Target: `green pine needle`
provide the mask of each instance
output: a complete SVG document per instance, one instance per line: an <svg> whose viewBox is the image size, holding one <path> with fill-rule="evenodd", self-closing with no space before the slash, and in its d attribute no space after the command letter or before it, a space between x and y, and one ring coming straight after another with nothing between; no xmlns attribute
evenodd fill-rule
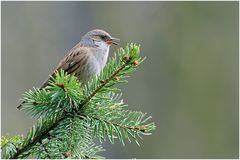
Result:
<svg viewBox="0 0 240 160"><path fill-rule="evenodd" d="M98 153L104 151L101 145L95 145L96 138L101 142L108 139L113 144L117 138L124 146L126 140L130 142L135 141L139 146L139 140L141 140L143 135L151 135L151 131L155 129L154 123L150 121L152 117L140 112L127 110L128 105L123 102L120 91L115 85L127 83L126 78L137 69L138 65L142 63L145 58L140 57L140 45L130 43L124 48L119 48L102 71L99 76L94 76L86 85L82 85L74 75L69 75L62 70L54 74L49 81L49 85L43 89L34 88L23 95L23 110L27 112L30 116L37 118L37 124L31 128L25 137L15 136L11 138L6 136L1 138L1 147L4 158L27 158L31 155L33 157L42 159L46 158L51 159L69 158L74 159L88 159L103 158Z"/></svg>

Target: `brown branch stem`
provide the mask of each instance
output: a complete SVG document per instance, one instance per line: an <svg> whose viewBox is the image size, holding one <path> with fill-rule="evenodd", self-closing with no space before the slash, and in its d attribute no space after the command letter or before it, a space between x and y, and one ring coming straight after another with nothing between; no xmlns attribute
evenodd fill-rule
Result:
<svg viewBox="0 0 240 160"><path fill-rule="evenodd" d="M140 132L144 132L147 131L143 128L145 128L145 125L130 126L122 125L119 124L114 122L108 121L108 120L93 116L91 116L92 118L100 121L104 121L105 123L112 124L118 127L132 130L133 132L142 131ZM84 116L86 116L85 114Z"/></svg>
<svg viewBox="0 0 240 160"><path fill-rule="evenodd" d="M81 110L95 95L109 83L113 78L125 68L128 64L129 60L126 60L124 64L113 73L108 79L100 81L103 83L96 89L96 90L83 101L83 103L81 103L80 108Z"/></svg>
<svg viewBox="0 0 240 160"><path fill-rule="evenodd" d="M15 159L19 158L19 156L23 153L27 151L38 142L40 142L43 138L47 136L49 132L55 128L58 124L66 118L66 116L64 116L58 120L54 123L42 133L39 135L33 138L33 140L29 143L25 145L19 149L18 150L14 155L9 158L11 159ZM80 106L80 111L95 95L109 83L112 79L126 67L129 63L130 62L129 59L124 61L126 62L112 74L108 79L104 80L104 83L103 83L89 96L82 102Z"/></svg>
<svg viewBox="0 0 240 160"><path fill-rule="evenodd" d="M9 158L11 159L15 159L19 158L19 154L20 155L28 150L34 145L38 142L42 142L40 141L47 136L49 132L50 131L55 128L58 124L60 122L65 119L65 116L64 116L58 120L54 123L52 125L39 135L33 138L33 140L29 143L25 145L19 149L18 150L12 157Z"/></svg>

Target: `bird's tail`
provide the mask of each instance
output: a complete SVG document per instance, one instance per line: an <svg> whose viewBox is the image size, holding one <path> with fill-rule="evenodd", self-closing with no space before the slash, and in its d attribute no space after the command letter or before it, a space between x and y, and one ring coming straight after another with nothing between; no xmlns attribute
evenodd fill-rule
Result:
<svg viewBox="0 0 240 160"><path fill-rule="evenodd" d="M23 102L16 108L19 110L21 110L22 106L25 102Z"/></svg>
<svg viewBox="0 0 240 160"><path fill-rule="evenodd" d="M48 84L48 82L50 78L48 78L42 85L39 89L45 88ZM24 100L17 108L17 109L21 110L22 106L25 102Z"/></svg>

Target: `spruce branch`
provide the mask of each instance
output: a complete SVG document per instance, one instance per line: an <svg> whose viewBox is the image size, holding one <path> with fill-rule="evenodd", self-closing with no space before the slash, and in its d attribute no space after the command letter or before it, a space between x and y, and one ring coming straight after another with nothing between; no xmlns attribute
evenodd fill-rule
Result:
<svg viewBox="0 0 240 160"><path fill-rule="evenodd" d="M139 58L140 50L140 46L134 45L135 44L130 44L124 49L120 48L111 60L107 65L102 72L99 77L96 77L85 86L85 95L88 95L81 105L80 108L81 108L91 100L96 94L111 90L108 88L116 84L122 83L126 83L128 81L124 80L120 80L127 77L126 75L132 72L136 69L136 66L140 64L144 59L143 60L140 56Z"/></svg>
<svg viewBox="0 0 240 160"><path fill-rule="evenodd" d="M133 140L138 144L138 140L142 139L142 135L150 135L155 126L153 122L149 122L150 116L147 117L145 113L126 110L127 105L122 102L121 93L116 93L120 90L114 86L118 84L127 83L126 79L137 67L144 59L139 56L140 52L140 46L135 44L130 44L124 49L120 48L103 70L99 76L95 76L87 84L83 86L74 75L69 75L62 70L58 72L51 78L47 87L43 89L39 89L35 88L25 93L23 100L24 101L23 108L29 115L38 119L37 125L31 128L25 138L15 138L15 141L10 138L2 138L1 148L4 153L3 158L27 158L30 154L39 158L88 158L92 159L99 158L104 158L98 155L98 153L105 150L101 146L97 146L94 142L95 137L101 141L107 139L114 144L114 139L118 139L124 145L124 139Z"/></svg>
<svg viewBox="0 0 240 160"><path fill-rule="evenodd" d="M65 117L63 116L57 120L58 116L59 115L55 115L47 119L44 119L40 118L36 126L38 127L33 126L30 130L22 143L22 145L16 150L18 151L9 158L11 159L24 158L31 154L29 151L34 145L42 140L48 136L49 132L50 131L54 128L55 128L57 124L61 121L65 119ZM28 153L23 153L26 152Z"/></svg>

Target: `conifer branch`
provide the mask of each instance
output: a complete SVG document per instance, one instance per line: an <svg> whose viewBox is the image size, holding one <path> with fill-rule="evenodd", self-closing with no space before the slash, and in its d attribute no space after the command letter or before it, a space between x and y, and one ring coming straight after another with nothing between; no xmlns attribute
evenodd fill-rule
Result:
<svg viewBox="0 0 240 160"><path fill-rule="evenodd" d="M91 95L89 95L83 103L81 103L80 109L92 99L100 90L108 84L111 80L115 78L117 74L121 72L129 63L129 60L125 60L125 63L120 66L120 68L119 68L114 72L112 74L109 78L104 80L100 80L102 84L91 93Z"/></svg>
<svg viewBox="0 0 240 160"><path fill-rule="evenodd" d="M48 159L51 159L51 157L49 153L49 152L46 147L43 143L41 139L41 142L40 143L44 151L47 153L46 156Z"/></svg>
<svg viewBox="0 0 240 160"><path fill-rule="evenodd" d="M32 127L25 138L17 136L10 138L2 137L1 150L4 150L4 158L26 158L31 154L36 155L40 158L90 158L103 158L98 156L98 152L104 151L101 146L96 146L94 142L94 137L100 140L108 138L113 144L116 137L124 144L125 138L131 141L131 137L138 143L138 138L142 139L141 135L149 135L151 131L155 129L154 123L147 121L152 117L145 118L146 113L123 110L128 106L122 102L121 94L116 93L119 89L111 87L117 84L126 83L126 79L130 73L136 70L136 67L145 59L139 58L140 49L138 45L134 44L130 44L124 49L119 49L115 55L105 67L98 77L93 77L91 81L86 85L82 87L76 76L66 74L64 71L56 72L54 77L51 78L47 87L43 89L34 89L25 93L23 99L24 103L22 108L33 117L39 118L37 125ZM47 142L42 142L47 139Z"/></svg>
<svg viewBox="0 0 240 160"><path fill-rule="evenodd" d="M60 122L65 119L64 115L63 117L57 120L55 120L57 121L53 123L46 129L43 128L40 132L40 134L36 136L28 143L27 143L24 145L19 149L17 151L13 156L8 159L15 159L19 158L19 154L20 155L26 151L30 149L31 149L32 146L39 142L41 142L42 139L46 138L51 130L55 128L58 124Z"/></svg>
<svg viewBox="0 0 240 160"><path fill-rule="evenodd" d="M66 157L69 158L71 156L72 152L73 136L74 136L74 124L75 126L74 122L75 124L74 118L76 117L73 118L73 122L74 123L70 124L70 131L69 129L70 135L70 142L68 146L68 148L69 148L67 152L70 156Z"/></svg>

